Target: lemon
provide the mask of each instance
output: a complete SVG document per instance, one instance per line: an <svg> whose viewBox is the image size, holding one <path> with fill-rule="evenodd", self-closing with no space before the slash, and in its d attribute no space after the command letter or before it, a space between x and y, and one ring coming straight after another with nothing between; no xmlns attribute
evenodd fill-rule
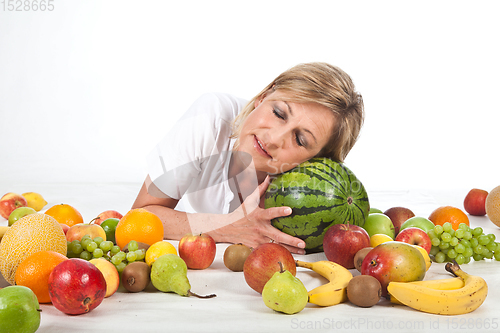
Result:
<svg viewBox="0 0 500 333"><path fill-rule="evenodd" d="M158 241L149 247L147 251L146 250L145 260L148 265L151 266L156 259L165 254L173 254L177 255L177 251L175 247L170 243L166 241Z"/></svg>
<svg viewBox="0 0 500 333"><path fill-rule="evenodd" d="M39 193L33 192L27 192L22 194L22 195L27 201L28 207L32 208L37 212L41 210L47 203L47 202Z"/></svg>
<svg viewBox="0 0 500 333"><path fill-rule="evenodd" d="M371 247L375 247L380 244L390 241L394 241L393 240L390 236L383 234L375 234L370 237L370 245Z"/></svg>
<svg viewBox="0 0 500 333"><path fill-rule="evenodd" d="M426 271L429 269L432 263L432 262L429 255L426 250L422 247L417 245L412 245L419 250L423 257L426 264Z"/></svg>

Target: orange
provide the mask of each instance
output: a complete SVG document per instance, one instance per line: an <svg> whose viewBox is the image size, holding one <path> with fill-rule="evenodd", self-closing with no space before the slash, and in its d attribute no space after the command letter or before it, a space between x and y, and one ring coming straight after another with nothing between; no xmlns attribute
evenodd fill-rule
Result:
<svg viewBox="0 0 500 333"><path fill-rule="evenodd" d="M3 237L0 243L0 271L7 282L14 284L17 267L30 255L36 252L43 251L54 251L66 256L67 250L67 240L62 228L56 219L48 215L39 213L34 213L25 216L20 219L10 227Z"/></svg>
<svg viewBox="0 0 500 333"><path fill-rule="evenodd" d="M449 206L443 206L434 210L429 217L429 220L433 222L436 225L442 225L446 222L451 222L453 230L457 230L460 224L464 223L469 227L469 219L465 213L460 209L455 207Z"/></svg>
<svg viewBox="0 0 500 333"><path fill-rule="evenodd" d="M70 227L74 225L80 223L84 223L83 218L79 211L70 205L66 204L57 204L48 209L45 214L49 215L55 218L59 223L68 225Z"/></svg>
<svg viewBox="0 0 500 333"><path fill-rule="evenodd" d="M500 186L496 186L492 191L490 191L486 199L485 205L486 213L491 222L500 227Z"/></svg>
<svg viewBox="0 0 500 333"><path fill-rule="evenodd" d="M32 254L25 259L18 267L15 276L15 281L16 285L26 286L34 292L38 299L38 303L50 303L51 301L49 294L49 289L48 284L49 276L53 269L60 263L68 259L67 257L59 253L52 251L40 251Z"/></svg>
<svg viewBox="0 0 500 333"><path fill-rule="evenodd" d="M163 224L159 217L143 208L139 208L131 210L121 218L115 229L115 236L116 244L122 249L132 240L145 243L149 245L152 245L157 242L163 240L164 232Z"/></svg>

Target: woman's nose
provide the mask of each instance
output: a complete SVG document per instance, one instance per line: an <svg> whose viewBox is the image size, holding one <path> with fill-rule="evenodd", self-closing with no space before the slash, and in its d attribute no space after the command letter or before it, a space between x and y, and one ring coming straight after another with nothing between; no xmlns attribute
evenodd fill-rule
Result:
<svg viewBox="0 0 500 333"><path fill-rule="evenodd" d="M285 148L286 146L286 140L289 134L289 129L284 126L275 126L271 128L270 128L268 133L269 137L269 141L268 145L269 145L275 148Z"/></svg>

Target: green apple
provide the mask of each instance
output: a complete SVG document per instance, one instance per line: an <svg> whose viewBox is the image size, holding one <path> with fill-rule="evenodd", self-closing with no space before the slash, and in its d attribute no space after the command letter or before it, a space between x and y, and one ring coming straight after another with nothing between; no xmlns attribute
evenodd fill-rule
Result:
<svg viewBox="0 0 500 333"><path fill-rule="evenodd" d="M373 213L369 214L363 226L364 229L366 230L370 237L375 234L383 234L387 235L394 240L395 234L394 226L391 220L387 215L380 213Z"/></svg>
<svg viewBox="0 0 500 333"><path fill-rule="evenodd" d="M11 226L18 220L27 215L32 214L37 212L32 208L30 207L18 207L20 208L16 208L9 216L8 221L8 225Z"/></svg>
<svg viewBox="0 0 500 333"><path fill-rule="evenodd" d="M421 229L427 232L435 227L434 223L428 219L427 218L415 216L415 217L410 218L403 223L400 228L400 231L406 228L412 227L416 227Z"/></svg>
<svg viewBox="0 0 500 333"><path fill-rule="evenodd" d="M106 234L106 240L112 241L115 245L116 244L115 235L116 226L117 226L120 220L117 218L109 218L105 220L99 225L104 229L104 230Z"/></svg>
<svg viewBox="0 0 500 333"><path fill-rule="evenodd" d="M380 209L376 208L370 208L369 213L369 214L378 213L383 213Z"/></svg>
<svg viewBox="0 0 500 333"><path fill-rule="evenodd" d="M39 327L41 318L39 304L36 296L29 288L22 286L8 286L0 290L0 332L8 332L12 333L23 332L27 332L31 333L36 331Z"/></svg>

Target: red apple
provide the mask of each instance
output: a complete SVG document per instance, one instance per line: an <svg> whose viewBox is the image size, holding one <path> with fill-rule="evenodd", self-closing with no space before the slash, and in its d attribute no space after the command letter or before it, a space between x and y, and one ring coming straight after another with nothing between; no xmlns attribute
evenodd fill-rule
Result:
<svg viewBox="0 0 500 333"><path fill-rule="evenodd" d="M70 227L66 224L60 224L61 228L62 226L63 231L65 234L66 235Z"/></svg>
<svg viewBox="0 0 500 333"><path fill-rule="evenodd" d="M23 207L27 207L27 201L22 195L15 193L10 192L1 197L0 200L0 215L6 219L8 219L10 215L16 208Z"/></svg>
<svg viewBox="0 0 500 333"><path fill-rule="evenodd" d="M408 227L410 228L403 229L397 236L395 240L407 243L413 245L417 245L425 249L429 255L432 245L431 240L427 233L423 230L419 228L415 227Z"/></svg>
<svg viewBox="0 0 500 333"><path fill-rule="evenodd" d="M466 196L464 200L464 209L471 215L478 216L482 216L486 215L485 203L488 192L484 190L474 188L474 189L470 190Z"/></svg>
<svg viewBox="0 0 500 333"><path fill-rule="evenodd" d="M410 209L403 207L393 207L388 209L383 213L386 215L390 218L394 226L395 233L396 235L399 233L401 225L407 220L410 218L415 216L415 215Z"/></svg>
<svg viewBox="0 0 500 333"><path fill-rule="evenodd" d="M99 225L104 221L109 218L115 218L120 219L124 216L118 212L114 210L106 210L98 215L97 217L93 219L93 223Z"/></svg>
<svg viewBox="0 0 500 333"><path fill-rule="evenodd" d="M91 223L89 224L84 223L80 223L70 227L66 233L66 237L68 242L75 240L81 240L82 237L87 234L93 239L99 236L106 240L106 234L103 228L99 225Z"/></svg>
<svg viewBox="0 0 500 333"><path fill-rule="evenodd" d="M62 262L55 267L49 276L48 287L49 285L49 294L51 301L55 308L67 314L75 315L82 314L89 312L98 306L104 298L106 293L106 281L100 270L93 264L85 260L77 258L72 258Z"/></svg>
<svg viewBox="0 0 500 333"><path fill-rule="evenodd" d="M249 255L245 261L243 269L245 279L248 285L257 292L262 293L264 286L271 277L277 272L281 271L279 263L280 261L283 266L283 270L288 270L294 277L296 274L296 266L295 261L290 251L280 244L274 243L266 243L260 245L251 253Z"/></svg>
<svg viewBox="0 0 500 333"><path fill-rule="evenodd" d="M354 258L357 252L362 249L370 246L370 238L366 230L359 226L348 224L335 224L328 228L323 239L323 250L328 260L339 264L348 269L355 268L354 262Z"/></svg>
<svg viewBox="0 0 500 333"><path fill-rule="evenodd" d="M193 269L205 269L209 267L214 260L216 252L216 244L213 238L206 234L200 234L198 235L187 235L181 238L178 245L179 255L185 262L188 268Z"/></svg>
<svg viewBox="0 0 500 333"><path fill-rule="evenodd" d="M419 281L424 278L426 270L426 263L420 251L415 247L406 243L397 241L390 241L381 244L372 249L364 258L361 268L361 275L370 275L378 279L382 287L382 295L387 297L387 287L390 282L404 282Z"/></svg>

